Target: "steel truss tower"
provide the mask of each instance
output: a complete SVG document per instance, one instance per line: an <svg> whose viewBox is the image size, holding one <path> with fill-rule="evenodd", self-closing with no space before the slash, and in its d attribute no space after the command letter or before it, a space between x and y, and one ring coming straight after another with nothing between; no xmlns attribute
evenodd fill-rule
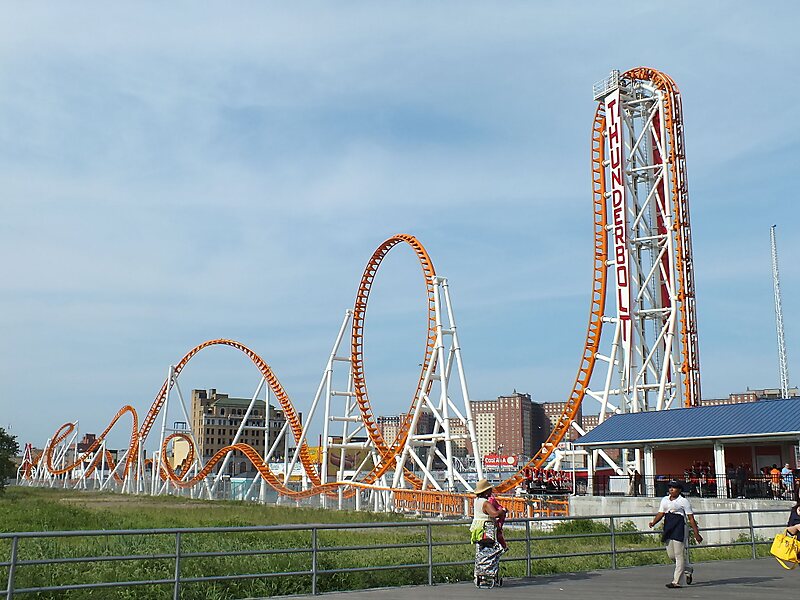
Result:
<svg viewBox="0 0 800 600"><path fill-rule="evenodd" d="M780 285L778 262L778 257L775 232L776 225L772 225L770 229L771 245L772 269L774 294L776 321L780 381L781 393L783 398L789 398L789 381L787 357L784 334Z"/></svg>
<svg viewBox="0 0 800 600"><path fill-rule="evenodd" d="M600 421L613 412L633 412L667 409L682 404L695 405L699 397L696 342L690 332L695 331L693 295L687 294L692 272L686 268L688 239L681 239L688 211L681 196L670 198L670 190L685 190L684 175L673 160L682 154L675 126L675 97L649 79L638 78L636 73L615 73L595 86L594 94L605 118L603 175L608 185L605 191L609 256L608 263L615 308L606 312L606 319L613 327L608 351L596 357L607 367L605 375L585 391L600 403Z"/></svg>
<svg viewBox="0 0 800 600"><path fill-rule="evenodd" d="M576 380L563 411L548 440L526 466L557 464L564 453L558 448L572 427L580 432L574 421L586 397L599 403L600 421L615 413L659 410L700 404L700 379L693 266L681 95L670 76L643 66L623 73L616 71L594 86L593 95L598 104L593 125L591 151L594 216L594 275L587 333ZM524 477L522 468L515 476L497 486L498 491L510 490ZM604 455L604 459L621 473L623 468Z"/></svg>

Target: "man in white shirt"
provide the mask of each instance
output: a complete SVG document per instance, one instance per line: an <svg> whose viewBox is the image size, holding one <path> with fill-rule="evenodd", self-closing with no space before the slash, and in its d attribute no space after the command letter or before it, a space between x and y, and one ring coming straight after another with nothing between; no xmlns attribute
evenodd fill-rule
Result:
<svg viewBox="0 0 800 600"><path fill-rule="evenodd" d="M693 568L686 557L686 549L688 545L688 530L686 526L687 517L692 527L696 541L700 543L703 539L700 533L690 504L686 498L681 495L682 487L681 483L676 481L669 481L668 495L660 501L659 511L649 525L652 529L663 517L665 521L662 539L666 544L666 550L670 559L675 561L676 565L672 582L666 584L666 588L680 588L681 578L685 575L686 584L691 585L693 578Z"/></svg>

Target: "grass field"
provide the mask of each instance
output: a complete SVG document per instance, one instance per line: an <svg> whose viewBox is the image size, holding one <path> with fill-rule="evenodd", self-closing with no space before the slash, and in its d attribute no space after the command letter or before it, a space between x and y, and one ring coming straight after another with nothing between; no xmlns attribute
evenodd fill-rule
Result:
<svg viewBox="0 0 800 600"><path fill-rule="evenodd" d="M127 529L298 524L398 522L405 520L400 515L254 505L239 502L203 501L169 497L144 497L48 489L10 487L0 498L0 532ZM427 562L426 531L415 520L407 520L409 527L318 532L318 547L332 549L319 554L318 569L369 568L365 572L321 574L318 581L319 591L427 583L427 568L374 570L378 567ZM194 557L181 560L181 577L303 571L311 569L311 553L288 553L287 549L310 549L312 541L310 531L282 531L215 534L184 534L181 552L233 552L253 549L274 553L255 556ZM532 575L611 568L610 555L554 557L560 555L610 551L607 525L590 521L566 521L548 532L533 531L531 571ZM42 566L22 566L17 572L15 588L76 583L173 578L174 559L154 558L143 561L71 563ZM97 557L134 554L149 555L175 553L175 536L134 535L136 536L23 540L18 551L20 560L60 557ZM312 591L309 576L283 576L216 583L184 584L182 599L214 600L305 593ZM466 562L467 564L434 567L435 582L471 580L473 551L465 524L432 527L433 542L447 544L433 548L433 562ZM655 536L638 531L629 523L617 528L616 548L642 551L617 556L617 567L669 562ZM160 599L173 597L170 585L40 594L40 598ZM524 530L510 528L506 534L512 550L504 557L505 576L525 576L527 556ZM750 558L751 547L693 549L693 561ZM9 559L10 541L0 545L0 563ZM375 546L369 550L346 550L341 546ZM7 570L0 568L0 586L5 584ZM556 536L576 534L582 537L563 539ZM767 548L759 546L759 555L766 555ZM417 543L423 547L401 547Z"/></svg>
<svg viewBox="0 0 800 600"><path fill-rule="evenodd" d="M162 528L222 526L271 525L294 523L330 523L394 521L403 520L396 515L380 513L333 511L321 509L300 508L253 504L233 501L207 501L168 496L157 497L126 495L109 492L87 492L59 489L21 487L11 486L0 497L0 532Z"/></svg>

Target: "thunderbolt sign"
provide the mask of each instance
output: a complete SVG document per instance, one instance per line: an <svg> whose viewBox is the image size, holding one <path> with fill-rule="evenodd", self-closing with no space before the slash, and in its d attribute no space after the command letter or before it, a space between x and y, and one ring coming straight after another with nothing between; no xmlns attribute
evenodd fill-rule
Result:
<svg viewBox="0 0 800 600"><path fill-rule="evenodd" d="M619 90L615 90L606 99L606 131L609 149L613 235L613 242L616 270L618 316L620 321L622 345L626 352L630 349L631 337L630 308L629 265L627 247L627 232L625 190L623 172L622 128Z"/></svg>

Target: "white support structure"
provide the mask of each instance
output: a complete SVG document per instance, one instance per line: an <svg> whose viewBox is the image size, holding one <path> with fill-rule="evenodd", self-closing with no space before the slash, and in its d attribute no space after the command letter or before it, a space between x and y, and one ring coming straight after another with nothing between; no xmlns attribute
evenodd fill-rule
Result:
<svg viewBox="0 0 800 600"><path fill-rule="evenodd" d="M286 466L284 474L284 485L288 485L293 470L299 459L299 452L302 441L307 439L308 432L312 425L320 401L324 393L323 409L324 413L322 443L322 451L319 477L324 484L329 481L328 464L328 457L332 447L329 441L329 428L331 420L336 420L332 415L332 409L331 402L333 397L344 395L350 399L349 391L344 393L333 390L333 380L334 368L337 362L348 361L349 359L338 356L338 352L345 333L351 325L352 311L347 310L329 356L327 363L310 408L304 418L302 431L300 439L290 460ZM304 486L307 485L307 477L304 476ZM323 495L323 506L326 501Z"/></svg>
<svg viewBox="0 0 800 600"><path fill-rule="evenodd" d="M46 460L47 453L50 451L52 444L52 438L48 438L43 447L42 457L40 458L34 481L38 482L39 485L43 485L48 484L53 477L54 477L47 467Z"/></svg>
<svg viewBox="0 0 800 600"><path fill-rule="evenodd" d="M79 431L79 421L73 423L74 429L70 434L57 445L53 445L52 440L48 440L48 443L44 446L47 453L52 445L53 463L56 469L61 470L69 463L73 462L77 455L77 447ZM55 487L60 477L62 479L61 486L67 488L70 477L74 475L74 472L67 472L61 475L54 475L47 469L45 464L45 468L41 469L44 481L51 487ZM71 459L67 457L72 446L73 455ZM41 460L45 461L45 454Z"/></svg>
<svg viewBox="0 0 800 600"><path fill-rule="evenodd" d="M174 384L174 388L177 393L182 414L186 424L186 429L181 431L189 436L192 445L195 449L199 449L196 436L192 426L192 420L186 407L186 402L177 377L173 377ZM202 461L202 457L196 451L194 458L192 469L188 471L187 475L181 478L195 475L202 470L203 466ZM207 477L203 481L203 487L201 491L205 492L207 498L211 498L211 487ZM191 493L194 494L194 486Z"/></svg>
<svg viewBox="0 0 800 600"><path fill-rule="evenodd" d="M190 438L190 442L195 449L199 448L192 426L192 421L186 406L186 403L179 384L179 379L175 366L169 365L166 383L166 393L164 403L161 409L162 415L158 446L153 452L152 468L149 482L151 495L159 495L169 493L171 487L174 492L180 492L180 488L171 485L169 480L161 481L160 474L168 458L162 455L163 446L167 435L178 432L185 433ZM171 395L173 390L178 395L178 405L187 428L178 430L173 427L168 427ZM198 473L202 468L202 458L196 452L192 467L182 474L182 478ZM200 494L204 491L207 498L212 498L212 490L207 480L203 480ZM140 458L138 469L143 473L143 459ZM122 489L130 489L126 479ZM142 453L144 444L140 441L139 448ZM128 479L133 477L133 473L129 473Z"/></svg>
<svg viewBox="0 0 800 600"><path fill-rule="evenodd" d="M406 415L412 425L401 447L389 444L395 460L394 470L387 463L386 449L373 446L358 403L351 355L338 354L348 333L353 334L353 310L346 311L313 401L303 416L298 439L287 420L275 440L269 437L269 389L266 376L262 376L239 423L230 445L239 443L246 429L264 429L263 462L269 465L272 458L282 450L283 467L272 465L275 474L282 474L283 485L296 489L295 469L300 461L300 449L307 444L310 431L322 431L319 464L305 464L299 472L304 490L318 483L339 483L338 508L346 508L343 501L354 493L354 506L386 511L394 510L394 490L406 486L405 470L410 469L422 478L422 490L472 491L475 480L484 477L482 462L474 457L478 444L448 282L444 277L431 275L432 330L435 334L426 365L412 414ZM178 381L182 369L178 366L169 366L159 424L158 447L146 449L142 431L138 432L139 440L119 455L113 470L106 459L106 441L102 440L96 452L66 474L55 476L42 464L32 472L31 479L43 485L114 490L124 493L158 495L171 493L212 499L219 496L219 488L232 456L230 452L222 459L216 474L196 483L188 492L174 482L161 476L167 464L171 434L182 432L194 448L198 448L194 426ZM45 446L45 452L52 456L55 469L62 469L77 457L78 425L76 421L71 432L53 449L51 439ZM266 481L258 476L245 491L245 498L267 500ZM193 464L187 465L181 475L183 481L197 476L207 458L196 452ZM468 477L458 455L472 452L469 462L476 466L475 479ZM258 402L265 402L264 421L250 419ZM432 425L424 431L417 431L422 413ZM179 409L186 425L169 425ZM320 501L323 507L334 497L320 492ZM86 476L87 465L96 464L93 476ZM153 470L146 474L145 459L150 457ZM386 471L378 477L373 475L379 467ZM258 400L263 389L265 400Z"/></svg>
<svg viewBox="0 0 800 600"><path fill-rule="evenodd" d="M166 433L166 425L169 408L170 393L175 376L175 366L169 365L168 374L166 381L166 395L162 409L162 421L158 446L153 455L153 461L151 464L151 495L157 495L158 489L157 480L163 466L162 449Z"/></svg>
<svg viewBox="0 0 800 600"><path fill-rule="evenodd" d="M129 448L117 454L118 456L116 466L109 472L107 477L101 484L99 489L101 491L105 490L108 485L113 481L115 475L122 477L121 472L124 468L126 459L131 448ZM124 491L124 489L121 485L120 491Z"/></svg>
<svg viewBox="0 0 800 600"><path fill-rule="evenodd" d="M780 280L778 264L778 256L775 233L776 225L772 225L770 229L771 245L772 268L776 322L779 367L781 398L789 398L789 380L788 365L784 334Z"/></svg>
<svg viewBox="0 0 800 600"><path fill-rule="evenodd" d="M717 497L727 498L730 484L727 480L727 475L725 453L724 444L718 440L714 442L713 448L715 469L715 476L717 484L716 488L717 492Z"/></svg>
<svg viewBox="0 0 800 600"><path fill-rule="evenodd" d="M342 340L352 324L353 310L347 309L328 361L323 379L325 391L325 412L323 426L321 468L321 479L323 483L334 481L342 482L359 480L362 473L369 472L380 462L377 454L366 439L365 429L356 400L356 395L354 389L351 357L338 355ZM347 365L347 372L344 389L337 390L335 378L336 368L338 364ZM343 509L344 489L340 487L338 497L338 508ZM341 426L341 434L336 436L331 435L331 430ZM356 495L356 502L360 504L360 490ZM377 484L385 485L385 475ZM332 465L336 467L335 473L331 473L329 469ZM324 506L327 498L323 497L322 501Z"/></svg>
<svg viewBox="0 0 800 600"><path fill-rule="evenodd" d="M644 491L645 497L652 497L655 493L655 464L653 446L651 445L645 445L644 450L644 461L642 473L644 481Z"/></svg>
<svg viewBox="0 0 800 600"><path fill-rule="evenodd" d="M313 402L304 420L304 426L301 439L306 439L307 432L312 426L321 399L323 412L319 477L322 483L358 481L380 463L380 457L366 438L365 429L356 400L350 356L339 354L345 336L352 326L353 310L347 309L336 337ZM285 471L286 482L298 459L298 455L296 451ZM338 508L344 508L344 487L339 487ZM346 377L336 377L338 365L347 365ZM374 485L387 486L385 474ZM321 505L325 508L329 499L322 494ZM360 492L356 492L355 502L360 505ZM341 434L332 433L340 427Z"/></svg>
<svg viewBox="0 0 800 600"><path fill-rule="evenodd" d="M472 487L455 467L454 444L461 443L474 450L478 448L470 401L447 278L434 275L432 282L434 291L435 327L436 335L433 354L426 367L423 383L420 389L406 442L398 456L392 487L397 488L404 484L402 467L410 460L422 474L423 482L422 489L442 490L443 483L449 491L472 491ZM416 432L420 417L423 411L429 412L433 420L433 431L429 433ZM436 459L445 467L445 482L440 482L432 475L432 468ZM481 461L476 460L477 478L484 478ZM451 382L453 375L457 378L456 385ZM462 431L458 433L453 432L453 426ZM460 402L454 401L454 397L460 397Z"/></svg>
<svg viewBox="0 0 800 600"><path fill-rule="evenodd" d="M27 469L31 480L35 478L34 471L35 467L33 466L32 447L30 443L26 443L24 448L23 457L20 466L17 470L16 475L16 484L19 485L23 483L25 470Z"/></svg>
<svg viewBox="0 0 800 600"><path fill-rule="evenodd" d="M609 260L607 264L609 284L608 297L617 304L615 309L607 311L604 321L613 327L605 328L601 344L604 350L596 355L597 365L585 395L598 401L600 408L600 423L612 414L667 409L679 406L683 382L680 370L680 337L677 333L679 297L676 287L676 214L669 192L673 175L669 167L670 148L665 123L666 95L648 81L623 79L617 71L595 88L595 97L604 107L606 128L604 134L606 165ZM641 458L624 454L620 465L604 457L621 474L634 467L641 468Z"/></svg>

